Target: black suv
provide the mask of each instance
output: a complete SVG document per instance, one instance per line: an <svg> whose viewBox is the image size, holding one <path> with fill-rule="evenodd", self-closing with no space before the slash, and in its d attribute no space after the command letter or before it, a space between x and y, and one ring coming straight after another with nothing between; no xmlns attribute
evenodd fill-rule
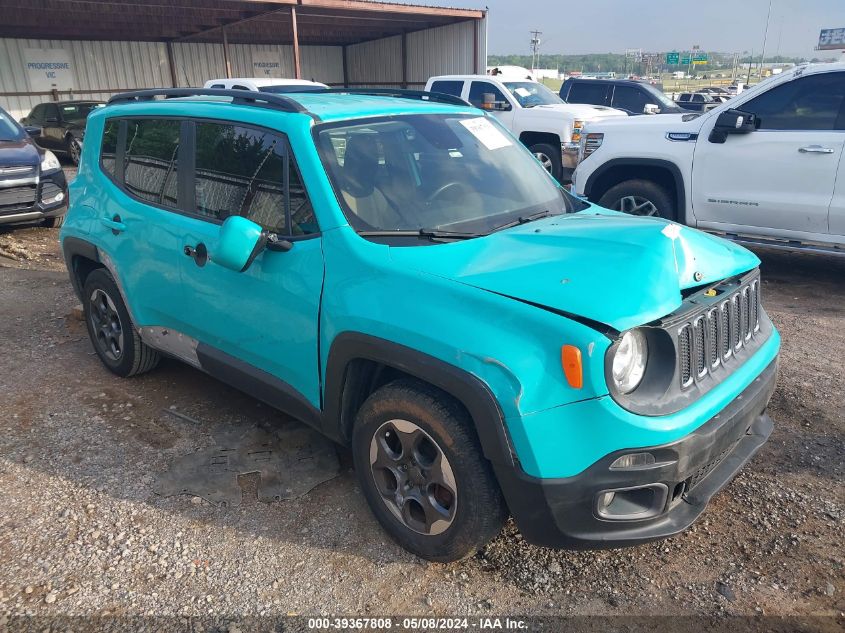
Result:
<svg viewBox="0 0 845 633"><path fill-rule="evenodd" d="M42 128L41 135L36 138L37 144L43 148L64 153L70 157L74 165L78 165L82 146L86 122L89 113L104 103L96 101L62 101L41 103L35 106L27 117L21 120L21 124Z"/></svg>
<svg viewBox="0 0 845 633"><path fill-rule="evenodd" d="M624 111L630 115L651 114L686 113L659 89L644 81L621 79L598 79L570 78L563 83L559 95L564 102L576 104L588 104L613 107Z"/></svg>
<svg viewBox="0 0 845 633"><path fill-rule="evenodd" d="M62 224L67 207L67 183L59 161L51 151L38 148L29 135L37 136L41 130L34 128L25 129L0 107L0 225L43 220L47 226L57 227Z"/></svg>

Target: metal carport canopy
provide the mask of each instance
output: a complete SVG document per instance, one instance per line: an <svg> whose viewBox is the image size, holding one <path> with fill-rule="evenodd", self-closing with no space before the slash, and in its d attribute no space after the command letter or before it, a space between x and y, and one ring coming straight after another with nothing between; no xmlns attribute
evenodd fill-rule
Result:
<svg viewBox="0 0 845 633"><path fill-rule="evenodd" d="M483 10L423 6L361 0L3 0L3 19L0 25L0 37L69 40L120 40L174 42L223 42L228 71L228 45L232 43L257 44L288 44L293 46L296 77L300 76L299 45L321 45L344 46L471 20L481 20L486 16Z"/></svg>

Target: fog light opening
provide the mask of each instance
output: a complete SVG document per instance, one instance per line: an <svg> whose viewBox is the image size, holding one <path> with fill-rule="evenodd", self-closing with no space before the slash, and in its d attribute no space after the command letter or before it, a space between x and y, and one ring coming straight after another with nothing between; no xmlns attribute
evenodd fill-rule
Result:
<svg viewBox="0 0 845 633"><path fill-rule="evenodd" d="M596 511L599 517L611 520L632 520L649 518L658 515L663 511L668 493L668 487L663 484L648 484L650 485L622 490L602 491L596 497Z"/></svg>
<svg viewBox="0 0 845 633"><path fill-rule="evenodd" d="M42 198L42 203L46 204L50 204L59 202L63 201L65 197L64 193L60 191L56 195L51 198Z"/></svg>

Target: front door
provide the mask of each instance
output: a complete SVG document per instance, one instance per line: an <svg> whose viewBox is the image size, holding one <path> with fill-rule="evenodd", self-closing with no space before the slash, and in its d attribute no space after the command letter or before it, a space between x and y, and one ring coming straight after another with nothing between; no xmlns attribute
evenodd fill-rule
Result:
<svg viewBox="0 0 845 633"><path fill-rule="evenodd" d="M694 154L692 191L694 214L699 227L739 231L768 236L795 236L797 232L807 237L828 233L828 211L832 200L837 171L845 143L845 72L826 72L800 77L771 89L748 101L736 103L733 108L758 115L761 128L748 134L729 135L725 143L710 143L708 136L717 117L713 115L703 127Z"/></svg>
<svg viewBox="0 0 845 633"><path fill-rule="evenodd" d="M507 129L513 129L513 122L515 114L515 107L510 96L505 94L499 87L488 81L478 80L470 82L470 84L466 100L476 107L491 112Z"/></svg>
<svg viewBox="0 0 845 633"><path fill-rule="evenodd" d="M186 333L223 354L249 366L245 373L258 369L282 381L318 408L321 404L318 359L318 320L324 268L321 240L310 203L284 134L259 128L225 123L195 122L194 126L195 146L195 175L192 192L195 213L181 217L181 273L184 305L191 324ZM263 251L245 272L234 272L214 263L214 249L222 221L230 215L242 215L294 244L290 251ZM202 244L211 255L207 261L195 254ZM191 255L185 254L185 246L195 250Z"/></svg>

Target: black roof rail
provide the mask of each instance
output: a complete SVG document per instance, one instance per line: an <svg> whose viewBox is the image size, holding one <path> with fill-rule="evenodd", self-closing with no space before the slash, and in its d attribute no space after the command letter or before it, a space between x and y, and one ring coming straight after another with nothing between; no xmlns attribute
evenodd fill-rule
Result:
<svg viewBox="0 0 845 633"><path fill-rule="evenodd" d="M108 106L119 104L154 100L157 97L172 98L198 96L231 97L233 104L246 105L254 105L258 107L265 107L293 113L308 113L307 109L295 100L285 96L269 93L235 89L193 88L162 88L160 89L150 89L119 93L111 97L107 103Z"/></svg>
<svg viewBox="0 0 845 633"><path fill-rule="evenodd" d="M311 94L346 94L372 96L386 96L400 98L411 99L456 105L473 107L471 104L459 97L443 93L404 89L392 88L339 88L309 89L299 91ZM286 91L286 94L294 94L296 90Z"/></svg>

